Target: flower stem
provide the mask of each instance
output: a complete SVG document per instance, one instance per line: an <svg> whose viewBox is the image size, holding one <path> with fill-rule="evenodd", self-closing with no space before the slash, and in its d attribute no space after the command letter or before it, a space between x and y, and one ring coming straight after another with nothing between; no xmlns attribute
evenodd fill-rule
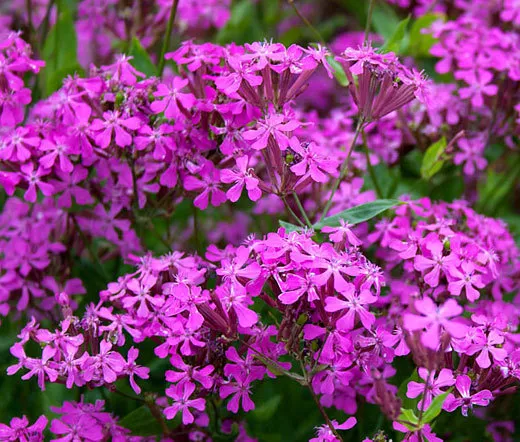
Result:
<svg viewBox="0 0 520 442"><path fill-rule="evenodd" d="M315 28L312 24L299 10L294 1L295 0L288 0L288 2L292 7L298 16L302 21L315 35L320 43L325 44L326 44L324 39L320 32Z"/></svg>
<svg viewBox="0 0 520 442"><path fill-rule="evenodd" d="M338 441L343 442L342 438L337 431L329 417L326 411L320 402L320 401L313 389L311 381L308 376L308 374L304 364L300 358L300 362L302 369L303 375L310 393L325 421L331 431L338 440Z"/></svg>
<svg viewBox="0 0 520 442"><path fill-rule="evenodd" d="M341 182L345 178L348 168L348 164L353 150L358 137L362 130L364 125L364 119L360 118L357 125L354 136L352 140L350 148L348 153L341 167L340 174L334 183L328 200L323 210L320 220L321 222L326 216L331 207L334 195L338 188Z"/></svg>
<svg viewBox="0 0 520 442"><path fill-rule="evenodd" d="M301 213L308 227L312 229L312 224L297 194L293 190L292 194Z"/></svg>
<svg viewBox="0 0 520 442"><path fill-rule="evenodd" d="M285 207L290 214L291 214L295 221L299 222L298 223L301 227L305 227L305 225L300 219L290 206L287 201L286 197L284 196L280 196L283 202Z"/></svg>
<svg viewBox="0 0 520 442"><path fill-rule="evenodd" d="M370 155L368 147L366 134L365 134L364 130L362 131L363 147L366 159L368 172L372 181L378 198L383 198L383 193L381 188L378 182L376 173L370 161Z"/></svg>
<svg viewBox="0 0 520 442"><path fill-rule="evenodd" d="M168 22L165 36L163 42L159 59L158 72L158 76L161 77L163 73L165 63L165 59L164 57L169 45L170 40L174 22L175 22L176 13L178 8L179 0L172 0L172 6Z"/></svg>
<svg viewBox="0 0 520 442"><path fill-rule="evenodd" d="M370 0L367 14L367 18L365 27L364 38L364 43L365 45L368 41L369 34L371 25L373 10L375 2L375 0Z"/></svg>

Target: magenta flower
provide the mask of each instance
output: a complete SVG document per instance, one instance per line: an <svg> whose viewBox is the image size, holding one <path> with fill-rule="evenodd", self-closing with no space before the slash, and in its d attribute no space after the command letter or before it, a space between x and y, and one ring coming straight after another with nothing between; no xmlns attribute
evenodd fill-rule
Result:
<svg viewBox="0 0 520 442"><path fill-rule="evenodd" d="M141 394L141 388L137 384L135 380L135 376L136 376L142 379L148 379L150 370L148 367L139 366L135 362L139 354L138 348L131 347L128 352L127 361L125 365L122 370L123 373L129 376L129 381L132 388L137 395Z"/></svg>
<svg viewBox="0 0 520 442"><path fill-rule="evenodd" d="M115 133L115 142L117 146L122 147L129 146L132 142L132 136L126 130L137 130L143 125L140 119L136 117L131 117L125 118L121 116L119 111L108 111L103 113L104 120L98 119L93 120L91 127L92 131L97 132L95 139L97 145L102 148L107 148L111 143L113 134Z"/></svg>
<svg viewBox="0 0 520 442"><path fill-rule="evenodd" d="M481 69L477 70L457 71L455 76L459 79L463 79L470 86L459 89L459 94L461 98L466 99L471 98L472 105L476 107L482 107L484 104L484 100L483 95L492 96L496 95L498 91L498 86L494 84L490 84L493 79L493 75L488 71Z"/></svg>
<svg viewBox="0 0 520 442"><path fill-rule="evenodd" d="M260 199L262 193L259 187L259 179L254 177L254 170L248 167L248 162L249 160L247 156L242 156L235 159L238 170L224 169L221 171L220 178L222 182L227 184L234 183L234 184L226 193L227 197L230 201L235 202L239 200L245 185L249 198L253 201Z"/></svg>
<svg viewBox="0 0 520 442"><path fill-rule="evenodd" d="M347 243L353 246L358 246L362 244L362 242L351 230L353 226L343 219L340 219L340 226L334 227L326 226L322 228L322 232L329 233L329 239L335 243Z"/></svg>
<svg viewBox="0 0 520 442"><path fill-rule="evenodd" d="M300 127L300 123L296 120L292 119L288 120L286 116L282 114L278 114L271 112L264 119L257 122L257 128L248 130L243 133L243 139L250 141L254 141L251 146L252 149L257 150L261 150L266 148L270 140L281 150L286 150L290 143L287 133L291 132Z"/></svg>
<svg viewBox="0 0 520 442"><path fill-rule="evenodd" d="M39 386L41 390L45 390L45 382L47 378L51 382L55 382L59 376L57 370L53 367L53 363L52 359L57 351L58 350L48 345L43 350L41 359L28 358L24 366L30 371L23 375L21 379L26 380L34 376L37 376Z"/></svg>
<svg viewBox="0 0 520 442"><path fill-rule="evenodd" d="M154 101L150 107L153 112L158 113L164 112L165 117L169 119L176 119L181 117L181 109L188 110L194 106L196 100L193 94L180 92L184 87L188 85L189 81L185 78L184 80L179 77L174 77L172 81L167 85L162 83L158 85L157 90L154 94L155 97L162 98L162 100Z"/></svg>
<svg viewBox="0 0 520 442"><path fill-rule="evenodd" d="M5 424L0 424L0 441L9 441L32 442L42 442L44 439L43 432L49 420L43 415L36 420L34 424L30 425L26 416L11 419L9 426Z"/></svg>
<svg viewBox="0 0 520 442"><path fill-rule="evenodd" d="M430 372L426 369L421 367L418 371L420 378L426 382L424 383L412 381L408 383L406 396L410 398L414 398L424 394L419 403L419 407L423 409L427 409L431 403L433 397L437 396L445 392L442 388L453 386L455 383L452 370L445 368L441 369L436 378L435 375L435 370ZM425 383L427 383L426 394L425 391Z"/></svg>
<svg viewBox="0 0 520 442"><path fill-rule="evenodd" d="M482 289L485 285L480 275L476 273L474 264L470 262L465 261L461 263L460 270L454 267L449 268L449 282L448 289L451 294L459 296L464 288L467 300L473 302L479 298L480 294L477 288Z"/></svg>
<svg viewBox="0 0 520 442"><path fill-rule="evenodd" d="M504 342L504 337L493 330L489 331L487 334L480 330L478 330L476 335L473 338L473 342L469 347L467 351L468 355L479 353L475 360L481 368L489 368L491 365L490 355L493 355L493 360L499 362L504 360L508 353L502 346Z"/></svg>
<svg viewBox="0 0 520 442"><path fill-rule="evenodd" d="M51 196L54 192L54 188L52 185L41 180L41 177L49 174L51 171L40 166L36 171L32 162L23 164L20 168L23 177L28 184L28 188L24 195L25 200L31 202L36 202L37 196L37 188L41 191L44 196Z"/></svg>
<svg viewBox="0 0 520 442"><path fill-rule="evenodd" d="M353 284L347 283L339 288L339 296L326 298L325 310L329 312L334 312L348 310L337 321L336 326L341 330L352 330L355 325L355 320L357 316L365 328L369 330L375 321L375 316L367 310L367 306L376 302L378 298L367 290L362 290L358 292Z"/></svg>
<svg viewBox="0 0 520 442"><path fill-rule="evenodd" d="M431 298L425 297L422 299L416 300L414 304L415 308L420 315L409 313L405 313L403 318L404 328L409 331L422 331L421 336L422 343L427 347L434 350L440 345L440 332L444 330L451 336L457 338L463 338L466 332L467 326L452 319L462 314L463 310L461 306L453 299L448 299L442 306L437 306Z"/></svg>
<svg viewBox="0 0 520 442"><path fill-rule="evenodd" d="M456 152L453 158L453 162L457 165L464 164L463 171L465 174L470 176L474 175L476 171L485 169L488 161L484 158L485 142L481 137L475 137L471 139L463 138L457 141L457 145L460 150Z"/></svg>
<svg viewBox="0 0 520 442"><path fill-rule="evenodd" d="M306 143L301 143L296 137L292 137L289 142L289 147L297 154L298 162L290 167L291 171L301 178L295 185L297 187L299 183L305 182L306 178L311 178L312 181L323 183L327 182L331 174L336 173L338 162L326 156L325 152L318 147L314 142Z"/></svg>
<svg viewBox="0 0 520 442"><path fill-rule="evenodd" d="M220 388L220 398L226 398L231 395L233 395L227 405L227 409L233 413L237 413L241 404L243 410L246 412L253 410L256 406L250 397L250 387L251 379L249 375L240 374L239 376L235 376L235 381L231 381L222 385Z"/></svg>
<svg viewBox="0 0 520 442"><path fill-rule="evenodd" d="M227 200L226 195L220 188L220 172L211 163L207 163L200 172L201 177L200 179L192 175L187 176L183 182L184 188L189 191L202 192L194 198L193 204L200 209L203 210L207 208L209 203L216 207L221 205Z"/></svg>
<svg viewBox="0 0 520 442"><path fill-rule="evenodd" d="M474 405L487 406L493 398L492 393L488 390L483 390L473 394L470 393L472 382L470 378L466 375L461 375L456 378L455 386L458 392L457 395L450 393L446 399L443 407L446 411L451 412L461 406L463 416L468 416L468 410L473 408Z"/></svg>
<svg viewBox="0 0 520 442"><path fill-rule="evenodd" d="M100 341L100 349L98 354L87 361L83 367L85 379L88 381L96 377L98 377L108 384L115 382L118 376L123 372L125 365L125 361L122 355L116 351L112 351L112 344L104 340Z"/></svg>
<svg viewBox="0 0 520 442"><path fill-rule="evenodd" d="M199 411L203 411L205 408L205 401L203 398L189 399L195 390L194 384L190 383L182 383L175 386L171 386L166 390L166 394L174 400L174 404L164 409L164 413L167 419L172 419L176 416L178 412L182 412L182 421L185 426L193 422L194 422L194 417L189 408L193 408Z"/></svg>
<svg viewBox="0 0 520 442"><path fill-rule="evenodd" d="M439 280L442 272L449 272L452 267L458 264L458 258L453 254L443 255L444 247L436 235L429 235L425 238L424 251L425 255L418 255L415 257L414 264L415 269L423 273L425 282L432 287L437 287L439 284Z"/></svg>

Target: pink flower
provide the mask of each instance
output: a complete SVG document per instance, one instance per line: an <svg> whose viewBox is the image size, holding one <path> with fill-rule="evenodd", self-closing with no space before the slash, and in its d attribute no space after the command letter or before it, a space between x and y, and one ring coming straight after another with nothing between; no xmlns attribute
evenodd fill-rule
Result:
<svg viewBox="0 0 520 442"><path fill-rule="evenodd" d="M420 378L426 382L423 383L412 381L408 383L406 396L410 398L415 398L420 395L424 395L419 403L419 407L423 409L427 409L431 403L433 398L445 392L440 388L449 387L455 384L455 379L452 370L445 368L441 369L437 377L435 377L435 371L428 372L428 370L424 368L419 368L418 371ZM426 390L426 394L424 394L425 391L425 383L428 383Z"/></svg>
<svg viewBox="0 0 520 442"><path fill-rule="evenodd" d="M182 383L175 386L171 386L166 390L166 394L174 400L174 403L170 406L164 409L164 413L167 419L172 419L176 416L178 412L182 412L182 421L184 425L191 424L195 419L189 408L193 408L199 411L203 411L205 408L205 401L203 398L189 399L195 390L195 385L191 383Z"/></svg>
<svg viewBox="0 0 520 442"><path fill-rule="evenodd" d="M414 264L415 269L418 270L424 274L424 281L432 287L437 287L439 284L439 280L441 275L441 271L446 272L459 262L455 254L443 255L444 247L436 235L432 234L427 236L425 240L423 255L418 255L415 257Z"/></svg>
<svg viewBox="0 0 520 442"><path fill-rule="evenodd" d="M421 315L409 313L405 313L403 318L404 322L404 328L409 331L422 331L421 338L422 344L431 349L436 350L440 342L440 334L443 329L454 338L463 338L468 327L463 324L452 319L462 314L463 310L461 306L453 299L448 299L442 306L437 306L431 298L425 297L422 299L416 300L414 304L415 308Z"/></svg>
<svg viewBox="0 0 520 442"><path fill-rule="evenodd" d="M487 334L480 330L478 330L476 335L473 338L473 344L470 345L467 352L470 355L480 352L476 359L477 364L482 368L488 368L491 366L490 353L493 357L494 361L503 361L509 353L505 349L501 347L504 342L504 337L493 330L492 330Z"/></svg>
<svg viewBox="0 0 520 442"><path fill-rule="evenodd" d="M374 315L367 310L366 306L375 303L379 299L368 290L362 290L358 292L353 284L347 283L339 288L339 297L326 297L326 303L325 310L329 312L335 312L344 310L348 310L336 323L339 330L352 330L355 325L355 319L357 315L361 322L366 329L370 329L375 321Z"/></svg>
<svg viewBox="0 0 520 442"><path fill-rule="evenodd" d="M470 392L472 381L467 375L459 375L456 380L455 386L458 392L458 395L453 394L449 394L445 401L443 408L448 411L451 412L460 407L462 407L462 416L468 416L468 410L473 408L474 405L487 406L493 398L492 393L488 390L482 390L472 395Z"/></svg>
<svg viewBox="0 0 520 442"><path fill-rule="evenodd" d="M488 71L481 69L477 70L459 71L454 75L459 79L464 79L468 83L469 87L459 89L459 96L464 99L471 98L472 105L476 107L482 107L484 103L483 95L492 96L496 95L498 91L498 86L494 84L490 84L493 79L493 75Z"/></svg>
<svg viewBox="0 0 520 442"><path fill-rule="evenodd" d="M245 186L247 190L249 198L253 201L260 199L262 192L258 186L259 180L253 176L254 172L253 169L248 168L248 156L242 156L235 159L238 170L224 169L221 171L220 178L223 183L235 183L226 193L227 197L230 201L235 202L239 199Z"/></svg>
<svg viewBox="0 0 520 442"><path fill-rule="evenodd" d="M353 246L358 246L362 244L362 242L351 230L353 226L343 219L340 219L340 226L334 227L326 226L322 228L322 232L329 233L329 239L335 243L348 243Z"/></svg>
<svg viewBox="0 0 520 442"><path fill-rule="evenodd" d="M254 141L250 148L257 150L261 150L267 147L270 139L281 151L286 150L290 143L287 133L293 131L299 127L300 123L296 120L288 120L286 116L282 114L278 114L271 112L264 119L257 122L257 128L248 130L243 133L243 137L245 140Z"/></svg>
<svg viewBox="0 0 520 442"><path fill-rule="evenodd" d="M182 79L179 77L174 77L172 81L167 85L162 83L158 85L157 90L153 95L158 98L163 98L162 100L153 102L150 107L153 112L158 113L164 112L165 117L169 119L175 119L181 117L181 109L188 110L194 106L196 99L193 94L179 92L189 83L188 79Z"/></svg>
<svg viewBox="0 0 520 442"><path fill-rule="evenodd" d="M142 124L140 119L136 117L125 118L121 116L119 111L108 111L103 113L104 120L96 119L91 123L91 129L97 133L95 140L97 145L102 148L106 148L111 144L113 132L115 135L115 142L117 146L124 147L129 146L132 142L132 136L124 129L136 130L140 128Z"/></svg>
<svg viewBox="0 0 520 442"><path fill-rule="evenodd" d="M485 286L480 275L475 272L475 267L471 262L465 261L461 263L461 268L460 270L452 266L449 271L449 276L450 274L448 289L451 294L458 296L460 295L463 288L465 289L466 297L471 303L481 297L479 292L476 288L482 289Z"/></svg>
<svg viewBox="0 0 520 442"><path fill-rule="evenodd" d="M235 381L224 384L220 387L220 398L226 398L231 395L233 396L226 406L228 410L234 413L238 413L241 401L242 409L246 412L253 410L255 406L249 395L250 395L250 385L251 381L250 377L242 374L235 377Z"/></svg>

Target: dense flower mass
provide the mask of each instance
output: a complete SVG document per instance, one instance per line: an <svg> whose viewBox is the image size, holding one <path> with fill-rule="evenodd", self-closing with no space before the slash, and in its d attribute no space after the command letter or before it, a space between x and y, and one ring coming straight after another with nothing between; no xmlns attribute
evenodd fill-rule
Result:
<svg viewBox="0 0 520 442"><path fill-rule="evenodd" d="M520 7L512 1L409 1L367 2L367 24L352 20L366 12L354 6L344 24L335 6L318 12L313 4L221 0L99 1L11 0L0 11L0 61L0 327L6 364L0 391L7 391L0 441L218 441L309 440L314 442L475 440L483 435L497 441L515 440L517 430L510 404L520 383L520 258L518 224L520 69ZM25 400L25 384L44 399ZM324 20L323 26L310 24L311 15Z"/></svg>

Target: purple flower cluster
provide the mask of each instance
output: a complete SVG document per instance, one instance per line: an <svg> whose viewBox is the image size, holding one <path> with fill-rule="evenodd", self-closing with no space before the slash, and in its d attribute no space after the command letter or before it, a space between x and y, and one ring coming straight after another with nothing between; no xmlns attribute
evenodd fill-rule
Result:
<svg viewBox="0 0 520 442"><path fill-rule="evenodd" d="M85 394L79 402L66 401L50 409L59 417L40 417L31 426L26 415L0 426L0 440L42 441L47 430L59 441L151 441L157 438L134 436L99 400L91 404L85 398L93 389L137 401L157 422L161 440L211 441L215 432L249 442L247 416L260 406L254 390L269 379L285 378L309 391L323 418L312 442L342 442L340 431L356 431L364 404L375 405L406 441L441 441L434 420L441 410L467 417L475 407L493 435L513 433L513 422L494 420L489 409L502 397L516 392L520 378L520 299L520 252L504 221L478 214L467 201L436 202L428 198L375 201L381 194L373 168L379 162L390 168L412 149L424 149L443 136L448 140L441 160L450 157L467 178L487 169L486 147L497 140L514 150L518 129L520 65L517 6L507 1L501 11L488 4L496 19L492 24L474 14L478 2L455 1L456 19L431 24L436 71L448 80L435 85L408 60L372 46L360 33L345 33L331 46L336 55L320 44L287 46L270 41L222 45L185 40L164 58L176 66L159 77L147 77L131 55L114 54L109 41L129 42L136 36L145 48L157 46L174 12L182 35L201 35L212 28L221 28L229 18L229 0L184 1L172 12L172 2L82 0L78 7L77 35L89 42L79 50L82 64L90 64L87 76L69 75L57 91L31 105L31 85L44 63L35 59L20 33L6 32L0 46L0 185L7 194L0 213L0 316L26 323L10 348L12 358L6 374L36 383L41 390L56 383ZM58 19L52 1L35 1L32 14L16 18L30 28ZM449 2L392 0L399 7L450 13ZM93 291L78 269L88 263L104 289ZM362 212L383 203L392 209L378 222ZM340 70L348 83L337 100L331 83ZM319 106L312 103L325 82L328 95ZM149 388L159 370L161 387ZM166 254L148 244L152 235ZM23 11L22 2L13 1L9 8ZM177 215L185 206L193 210L193 215ZM410 376L400 389L397 379ZM369 173L375 190L366 185ZM173 226L174 215L184 219Z"/></svg>

